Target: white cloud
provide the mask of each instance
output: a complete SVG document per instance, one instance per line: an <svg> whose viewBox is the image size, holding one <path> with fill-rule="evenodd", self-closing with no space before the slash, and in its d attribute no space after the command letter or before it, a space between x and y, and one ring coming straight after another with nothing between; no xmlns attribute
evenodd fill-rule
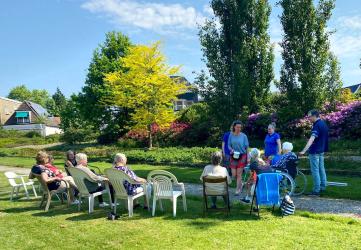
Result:
<svg viewBox="0 0 361 250"><path fill-rule="evenodd" d="M361 45L361 34L354 35L350 35L342 33L336 33L336 34L332 36L330 40L331 42L331 49L337 56L342 57L346 57L355 56L355 55L359 56L361 55L360 51Z"/></svg>
<svg viewBox="0 0 361 250"><path fill-rule="evenodd" d="M202 24L205 19L204 15L196 10L194 7L187 7L180 4L171 4L155 3L136 0L87 0L81 7L95 13L104 14L114 22L120 25L130 25L138 28L156 31L160 32L191 29L191 30L196 29L198 24Z"/></svg>
<svg viewBox="0 0 361 250"><path fill-rule="evenodd" d="M337 19L337 23L343 28L352 29L360 29L361 31L361 16L342 16Z"/></svg>
<svg viewBox="0 0 361 250"><path fill-rule="evenodd" d="M331 35L330 39L331 45L331 49L338 57L347 58L357 56L361 56L360 52L361 44L361 16L355 15L351 16L342 16L336 19L332 26L330 30L333 28L337 31Z"/></svg>

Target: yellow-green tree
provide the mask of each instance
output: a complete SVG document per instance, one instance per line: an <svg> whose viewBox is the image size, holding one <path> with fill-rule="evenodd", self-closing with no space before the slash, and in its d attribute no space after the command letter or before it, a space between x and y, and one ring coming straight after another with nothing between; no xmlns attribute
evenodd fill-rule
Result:
<svg viewBox="0 0 361 250"><path fill-rule="evenodd" d="M126 71L110 73L105 75L105 81L113 91L114 95L113 104L129 108L133 110L131 117L133 128L139 128L147 130L149 138L149 148L152 148L152 135L151 130L152 124L156 124L160 127L166 127L176 118L173 109L173 102L179 94L183 93L188 87L184 84L176 81L169 76L174 75L179 72L180 67L172 67L167 64L166 59L160 49L160 43L158 42L148 46L144 45L134 46L130 48L127 56L120 59L127 70Z"/></svg>

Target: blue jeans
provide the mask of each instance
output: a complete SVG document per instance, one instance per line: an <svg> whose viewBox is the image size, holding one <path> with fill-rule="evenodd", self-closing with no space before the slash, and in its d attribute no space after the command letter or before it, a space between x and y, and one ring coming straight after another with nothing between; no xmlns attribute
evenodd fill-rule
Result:
<svg viewBox="0 0 361 250"><path fill-rule="evenodd" d="M326 185L327 179L324 164L324 153L319 153L321 154L309 154L310 165L311 167L311 171L313 179L313 192L319 192L326 189Z"/></svg>

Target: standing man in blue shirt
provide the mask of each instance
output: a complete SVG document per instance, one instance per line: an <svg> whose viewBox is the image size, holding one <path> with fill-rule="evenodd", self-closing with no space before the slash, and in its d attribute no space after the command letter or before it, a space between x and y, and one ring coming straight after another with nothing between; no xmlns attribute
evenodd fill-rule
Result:
<svg viewBox="0 0 361 250"><path fill-rule="evenodd" d="M311 167L311 171L313 179L313 190L311 194L315 196L319 196L322 191L325 191L326 187L327 180L326 175L324 164L324 153L328 151L328 128L325 122L321 119L318 110L311 110L308 115L313 123L312 131L311 132L311 136L303 150L300 153L300 155L304 155L307 150L309 151L309 158Z"/></svg>

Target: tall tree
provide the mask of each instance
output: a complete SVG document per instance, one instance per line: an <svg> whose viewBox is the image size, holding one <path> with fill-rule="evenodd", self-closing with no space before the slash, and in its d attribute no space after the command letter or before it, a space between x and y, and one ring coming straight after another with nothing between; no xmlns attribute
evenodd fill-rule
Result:
<svg viewBox="0 0 361 250"><path fill-rule="evenodd" d="M203 74L200 75L198 83L201 93L204 97L216 119L223 128L227 128L231 120L237 117L243 112L249 111L254 112L261 109L266 100L273 77L273 63L274 59L273 48L270 43L270 38L267 32L271 8L267 0L212 0L210 4L216 17L207 21L200 31L200 39L205 60L210 76L208 80Z"/></svg>
<svg viewBox="0 0 361 250"><path fill-rule="evenodd" d="M127 69L127 71L120 71L112 73L106 75L105 79L114 95L111 101L116 105L120 105L133 110L131 117L133 123L133 127L145 129L148 131L149 139L149 148L152 148L152 137L151 128L154 123L161 127L167 126L176 118L173 109L173 101L177 99L177 95L182 94L187 88L185 84L169 77L176 74L179 70L179 67L171 67L167 65L165 57L160 50L158 42L149 46L141 45L130 48L127 56L121 59L122 63Z"/></svg>
<svg viewBox="0 0 361 250"><path fill-rule="evenodd" d="M31 92L25 85L20 85L11 89L7 97L11 99L17 100L20 101L30 100L31 98L32 93Z"/></svg>
<svg viewBox="0 0 361 250"><path fill-rule="evenodd" d="M52 98L54 102L54 106L52 112L53 115L55 116L59 116L62 110L64 110L65 107L67 103L67 101L64 95L60 90L61 89L57 88L55 93L52 96Z"/></svg>
<svg viewBox="0 0 361 250"><path fill-rule="evenodd" d="M89 68L85 84L79 96L78 100L80 104L82 118L91 123L96 131L102 130L102 137L100 138L100 142L109 142L116 141L119 137L121 135L127 132L125 126L129 117L127 109L124 109L122 104L116 107L109 102L113 97L113 93L103 81L105 74L113 72L123 72L124 68L120 59L126 55L131 43L128 37L119 32L108 32L106 36L105 42L95 49Z"/></svg>
<svg viewBox="0 0 361 250"><path fill-rule="evenodd" d="M342 92L342 88L343 84L341 78L341 72L339 64L337 58L333 53L329 53L328 59L326 65L325 73L324 77L326 81L325 82L325 95L324 99L325 99L335 106L336 102L337 101L338 101L340 97Z"/></svg>
<svg viewBox="0 0 361 250"><path fill-rule="evenodd" d="M54 103L48 91L44 89L36 89L30 90L24 85L20 85L11 89L8 95L8 98L17 100L22 101L30 101L39 104L45 108L48 109L49 113L51 113Z"/></svg>
<svg viewBox="0 0 361 250"><path fill-rule="evenodd" d="M281 21L284 33L282 43L281 41L283 64L281 70L281 76L278 88L287 95L288 103L287 107L289 119L302 115L309 110L313 108L319 108L327 97L327 88L330 83L335 84L339 79L338 75L327 76L327 64L331 61L330 68L332 74L337 74L337 62L334 56L330 57L329 44L329 32L327 29L327 22L330 20L335 0L319 0L316 7L313 0L281 0L279 3L283 10L281 17Z"/></svg>

